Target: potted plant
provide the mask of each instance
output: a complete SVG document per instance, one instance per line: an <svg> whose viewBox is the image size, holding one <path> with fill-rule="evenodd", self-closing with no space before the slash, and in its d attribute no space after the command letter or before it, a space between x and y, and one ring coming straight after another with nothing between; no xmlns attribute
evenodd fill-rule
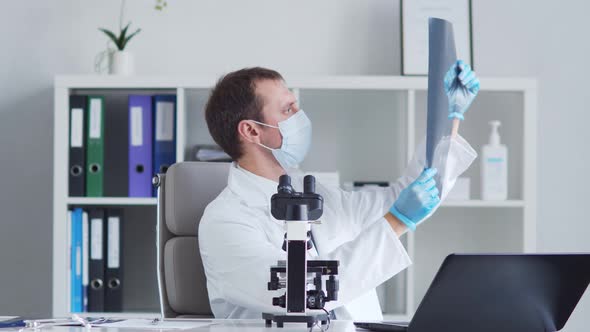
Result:
<svg viewBox="0 0 590 332"><path fill-rule="evenodd" d="M118 36L111 31L100 27L99 30L106 34L115 45L117 49L109 54L110 65L109 66L109 73L117 75L131 75L134 71L134 63L133 54L125 50L126 46L131 39L142 30L138 28L135 32L128 34L128 29L131 23L128 23L125 27L121 29Z"/></svg>

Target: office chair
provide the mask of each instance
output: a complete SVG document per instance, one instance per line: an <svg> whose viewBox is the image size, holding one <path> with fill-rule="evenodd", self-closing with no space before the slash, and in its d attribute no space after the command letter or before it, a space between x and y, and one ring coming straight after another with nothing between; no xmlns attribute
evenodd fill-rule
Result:
<svg viewBox="0 0 590 332"><path fill-rule="evenodd" d="M172 165L165 174L158 174L154 179L154 184L157 188L158 193L157 197L157 224L158 278L161 313L163 318L187 317L198 318L208 318L213 316L210 306L206 285L206 279L199 250L197 233L199 223L205 208L223 189L227 184L227 180L230 164L214 162L183 162Z"/></svg>

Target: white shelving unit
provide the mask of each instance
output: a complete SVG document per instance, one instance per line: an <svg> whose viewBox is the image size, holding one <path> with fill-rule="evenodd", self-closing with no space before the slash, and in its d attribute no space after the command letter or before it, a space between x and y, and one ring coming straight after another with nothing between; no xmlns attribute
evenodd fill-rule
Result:
<svg viewBox="0 0 590 332"><path fill-rule="evenodd" d="M524 200L517 200L495 201L473 200L469 200L467 201L446 201L442 203L442 207L500 207L498 208L505 207L524 207Z"/></svg>
<svg viewBox="0 0 590 332"><path fill-rule="evenodd" d="M475 195L472 201L445 201L438 213L416 232L405 235L405 242L410 256L416 263L403 273L403 310L384 313L387 319L410 320L441 259L432 253L448 250L534 252L536 247L536 109L537 92L536 80L527 78L498 78L482 77L481 82L482 90L471 108L461 131L478 152L488 136L487 121L498 115L511 124L505 128L510 134L504 143L508 144L510 156L515 160L510 169L513 173L509 201L482 201ZM394 180L411 157L423 130L427 81L425 77L373 76L306 76L286 75L289 86L297 90L302 105L314 123L314 143L328 141L329 135L336 135L343 140L341 145L369 142L374 135L382 135L389 140L373 148L383 154L374 156L381 162L365 163L360 160L351 160L341 174L342 181L369 174L382 180ZM193 143L212 143L203 123L202 110L208 91L219 77L163 77L59 76L55 78L54 119L53 290L53 316L69 315L69 267L67 211L69 206L129 206L152 208L157 204L155 198L106 197L102 198L68 197L68 161L69 95L78 90L94 90L107 94L111 91L166 90L177 94L177 161L183 161ZM303 166L315 168L343 165L337 152L331 153L321 146L313 150ZM393 116L390 132L367 127L380 122L382 116ZM479 181L475 169L470 175L476 189ZM375 104L382 105L383 113L370 113ZM507 239L503 235L510 226L516 230ZM343 122L335 125L331 123L335 116ZM456 239L452 242L435 241L440 238ZM375 172L373 163L384 165ZM484 237L489 242L470 241ZM359 109L359 99L367 109ZM392 299L384 299L387 308ZM350 151L343 151L344 155L350 156ZM501 112L505 108L510 108L510 112ZM469 126L477 129L468 131Z"/></svg>
<svg viewBox="0 0 590 332"><path fill-rule="evenodd" d="M102 198L98 197L67 197L67 204L72 205L153 205L157 205L157 198L145 198L123 197L108 197Z"/></svg>

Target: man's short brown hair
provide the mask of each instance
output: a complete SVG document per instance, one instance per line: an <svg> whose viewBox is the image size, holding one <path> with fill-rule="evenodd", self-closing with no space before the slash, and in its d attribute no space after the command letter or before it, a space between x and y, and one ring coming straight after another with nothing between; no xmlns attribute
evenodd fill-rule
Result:
<svg viewBox="0 0 590 332"><path fill-rule="evenodd" d="M243 154L240 143L237 128L240 121L249 119L263 122L264 120L262 115L263 101L260 96L256 95L256 83L262 80L283 80L283 78L277 71L259 67L246 68L227 74L220 79L212 90L205 108L205 116L209 131L215 142L234 160L239 159Z"/></svg>

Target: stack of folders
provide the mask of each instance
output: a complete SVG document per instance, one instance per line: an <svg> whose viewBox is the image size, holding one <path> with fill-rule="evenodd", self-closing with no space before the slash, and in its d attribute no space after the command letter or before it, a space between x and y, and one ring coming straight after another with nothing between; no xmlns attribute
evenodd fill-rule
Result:
<svg viewBox="0 0 590 332"><path fill-rule="evenodd" d="M152 177L158 173L164 173L176 160L176 95L129 95L126 109L121 109L120 104L115 103L107 96L70 95L69 196L106 197L155 197L155 191L152 186Z"/></svg>
<svg viewBox="0 0 590 332"><path fill-rule="evenodd" d="M70 278L71 298L70 304L72 313L87 312L122 312L122 305L123 272L122 265L122 233L123 213L121 209L104 209L94 208L90 209L74 208L68 212L68 216L70 228Z"/></svg>

